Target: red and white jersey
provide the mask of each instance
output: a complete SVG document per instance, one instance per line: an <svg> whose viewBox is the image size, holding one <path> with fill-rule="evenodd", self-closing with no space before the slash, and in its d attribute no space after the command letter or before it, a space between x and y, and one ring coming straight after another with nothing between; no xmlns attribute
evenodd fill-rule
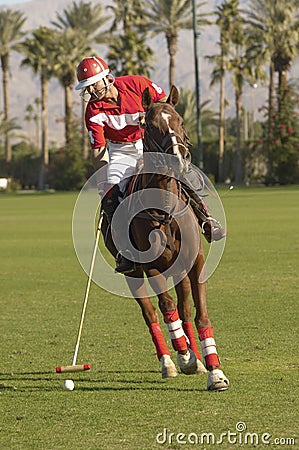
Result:
<svg viewBox="0 0 299 450"><path fill-rule="evenodd" d="M140 134L139 123L140 113L144 112L142 104L142 94L145 88L148 86L154 103L167 96L163 89L145 77L130 75L116 78L114 84L118 91L119 97L119 104L115 105L101 100L89 102L86 109L85 119L92 148L99 148L105 146L107 140L118 142L132 142L141 138Z"/></svg>

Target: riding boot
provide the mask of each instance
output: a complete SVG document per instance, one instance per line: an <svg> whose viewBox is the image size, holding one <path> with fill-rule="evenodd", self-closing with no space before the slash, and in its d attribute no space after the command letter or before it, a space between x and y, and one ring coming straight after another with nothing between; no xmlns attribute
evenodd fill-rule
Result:
<svg viewBox="0 0 299 450"><path fill-rule="evenodd" d="M206 240L210 243L214 241L218 241L226 236L226 232L221 226L219 222L211 216L208 210L207 206L201 197L194 192L190 187L184 184L184 188L190 197L190 203L201 228L204 236Z"/></svg>
<svg viewBox="0 0 299 450"><path fill-rule="evenodd" d="M113 215L119 204L119 196L120 192L118 184L114 185L109 189L109 188L105 190L105 193L102 198L101 207L102 211L103 211L107 218L108 223L111 224Z"/></svg>
<svg viewBox="0 0 299 450"><path fill-rule="evenodd" d="M104 212L110 225L112 221L113 215L119 204L119 200L120 192L118 184L114 186L108 190L102 200L102 209ZM127 258L119 251L115 259L116 263L115 273L127 273L131 272L135 270L135 266L134 262Z"/></svg>
<svg viewBox="0 0 299 450"><path fill-rule="evenodd" d="M119 251L115 259L116 263L115 273L127 274L135 270L136 268L135 263L130 259L129 259L120 252Z"/></svg>

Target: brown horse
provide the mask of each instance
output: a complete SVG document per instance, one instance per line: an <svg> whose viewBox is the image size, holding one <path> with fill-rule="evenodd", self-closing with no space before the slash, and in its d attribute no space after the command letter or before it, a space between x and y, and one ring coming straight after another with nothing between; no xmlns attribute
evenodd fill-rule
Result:
<svg viewBox="0 0 299 450"><path fill-rule="evenodd" d="M131 218L127 215L124 220L129 220L130 226L128 234L131 245L123 236L119 239L125 247L131 249L130 256L136 262L135 271L125 276L133 296L141 307L142 313L155 345L158 359L161 363L163 378L173 377L177 375L176 367L172 360L160 327L157 312L148 294L144 276L145 273L150 287L158 297L158 304L169 332L173 348L177 353L177 364L184 374L204 373L209 371L207 386L209 390L224 390L228 388L229 382L221 370L211 323L208 315L206 303L206 282L200 283L199 279L204 266L204 254L200 234L200 228L188 200L188 195L184 190L179 176L188 170L190 164L189 141L184 128L182 119L174 108L178 101L178 90L173 86L166 102L153 103L148 88L143 92L143 105L145 112L144 136L143 140L144 150L143 168L131 184L131 191L127 199L128 203L117 216L123 220L112 219L111 228L105 219L102 225L102 231L107 248L115 257L117 253L113 238L122 234L124 215L130 211ZM195 324L206 366L202 364L192 324L192 315L189 297L191 293L196 311ZM177 306L170 294L168 283L171 278L177 295Z"/></svg>

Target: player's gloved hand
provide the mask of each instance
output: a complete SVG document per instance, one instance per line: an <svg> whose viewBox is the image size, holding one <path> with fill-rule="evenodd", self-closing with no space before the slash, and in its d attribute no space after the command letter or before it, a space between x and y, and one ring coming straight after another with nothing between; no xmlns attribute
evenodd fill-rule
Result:
<svg viewBox="0 0 299 450"><path fill-rule="evenodd" d="M111 218L114 212L119 204L119 193L120 193L118 185L113 185L111 188L111 185L106 185L103 190L100 194L102 198L102 209L106 215L110 218Z"/></svg>

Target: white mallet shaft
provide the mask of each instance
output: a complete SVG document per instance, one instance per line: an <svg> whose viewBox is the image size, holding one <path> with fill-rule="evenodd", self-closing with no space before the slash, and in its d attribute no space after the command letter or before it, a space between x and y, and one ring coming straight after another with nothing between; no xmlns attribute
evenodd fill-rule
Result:
<svg viewBox="0 0 299 450"><path fill-rule="evenodd" d="M71 372L84 371L90 369L90 364L76 365L77 358L81 336L88 298L92 277L96 256L100 235L103 216L101 213L98 222L94 246L91 261L84 299L82 309L80 322L77 337L73 358L72 365L66 366L60 366L56 367L56 373Z"/></svg>
<svg viewBox="0 0 299 450"><path fill-rule="evenodd" d="M79 347L81 336L84 319L86 310L89 293L92 277L98 246L101 229L101 225L103 216L101 214L100 216L97 228L95 241L92 256L87 283L85 293L82 309L80 322L77 337L72 364L75 367L76 363Z"/></svg>

